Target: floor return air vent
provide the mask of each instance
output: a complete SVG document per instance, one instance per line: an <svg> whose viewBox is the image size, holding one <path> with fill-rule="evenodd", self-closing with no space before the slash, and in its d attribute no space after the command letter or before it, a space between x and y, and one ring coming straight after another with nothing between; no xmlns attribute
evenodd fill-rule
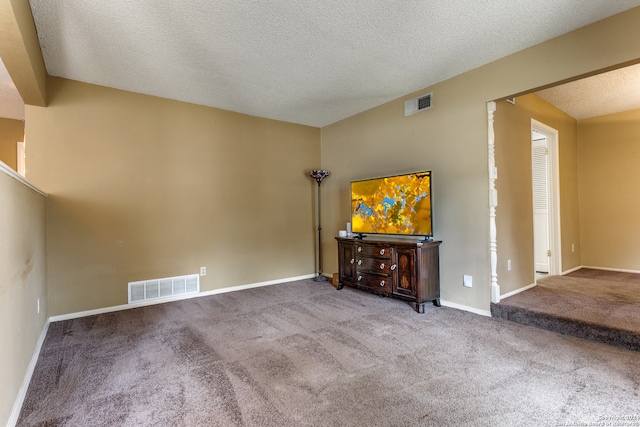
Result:
<svg viewBox="0 0 640 427"><path fill-rule="evenodd" d="M133 282L128 283L128 304L145 301L199 292L199 274L180 276L174 277Z"/></svg>

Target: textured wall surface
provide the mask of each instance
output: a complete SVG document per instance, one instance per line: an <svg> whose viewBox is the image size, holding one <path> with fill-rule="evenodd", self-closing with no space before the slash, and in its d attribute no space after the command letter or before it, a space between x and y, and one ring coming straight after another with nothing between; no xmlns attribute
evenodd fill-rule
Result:
<svg viewBox="0 0 640 427"><path fill-rule="evenodd" d="M581 234L583 245L583 265L598 267L640 271L640 225L638 221L640 214L640 135L640 109L627 112L578 121L579 146L581 221Z"/></svg>
<svg viewBox="0 0 640 427"><path fill-rule="evenodd" d="M0 341L4 344L0 351L0 425L6 425L10 417L12 409L48 315L46 297L46 197L23 184L0 170ZM37 313L37 303L40 299L40 313Z"/></svg>
<svg viewBox="0 0 640 427"><path fill-rule="evenodd" d="M20 120L0 118L0 160L14 170L17 170L17 141L24 141L24 123Z"/></svg>
<svg viewBox="0 0 640 427"><path fill-rule="evenodd" d="M49 193L48 215L49 293L52 315L127 304L127 282L197 273L202 265L207 267L207 275L201 278L201 291L311 274L315 271L314 218L315 182L305 173L320 164L320 129L275 121L67 80L52 78L48 83L50 87L50 103L47 108L27 107L27 177Z"/></svg>

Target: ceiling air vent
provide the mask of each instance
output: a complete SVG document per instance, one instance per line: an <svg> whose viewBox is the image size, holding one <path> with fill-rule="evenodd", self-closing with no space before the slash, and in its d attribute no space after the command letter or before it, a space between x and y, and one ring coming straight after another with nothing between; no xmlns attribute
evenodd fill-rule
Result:
<svg viewBox="0 0 640 427"><path fill-rule="evenodd" d="M405 102L405 116L408 116L417 112L432 108L432 100L433 92L429 93L412 99Z"/></svg>

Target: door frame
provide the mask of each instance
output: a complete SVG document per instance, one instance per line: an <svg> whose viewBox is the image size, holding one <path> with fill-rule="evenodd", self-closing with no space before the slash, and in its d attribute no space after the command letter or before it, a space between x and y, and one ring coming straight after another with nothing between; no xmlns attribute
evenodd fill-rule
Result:
<svg viewBox="0 0 640 427"><path fill-rule="evenodd" d="M548 176L549 180L548 184L549 192L548 196L549 200L549 247L551 254L549 261L549 275L560 275L562 271L561 236L560 207L559 166L559 131L535 119L531 119L531 130L542 134L546 136L549 156L548 159ZM534 270L534 283L537 279Z"/></svg>

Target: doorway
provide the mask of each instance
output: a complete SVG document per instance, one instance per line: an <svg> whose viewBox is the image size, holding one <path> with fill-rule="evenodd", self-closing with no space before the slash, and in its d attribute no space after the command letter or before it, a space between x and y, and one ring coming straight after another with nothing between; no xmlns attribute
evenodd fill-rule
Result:
<svg viewBox="0 0 640 427"><path fill-rule="evenodd" d="M534 267L536 280L540 277L547 275L557 275L561 270L560 237L559 203L558 154L558 131L542 123L532 119L531 132L532 176L534 251Z"/></svg>
<svg viewBox="0 0 640 427"><path fill-rule="evenodd" d="M536 276L549 274L550 270L550 232L549 205L549 181L548 148L547 139L545 135L532 129L532 185L533 207L534 252L534 265Z"/></svg>

